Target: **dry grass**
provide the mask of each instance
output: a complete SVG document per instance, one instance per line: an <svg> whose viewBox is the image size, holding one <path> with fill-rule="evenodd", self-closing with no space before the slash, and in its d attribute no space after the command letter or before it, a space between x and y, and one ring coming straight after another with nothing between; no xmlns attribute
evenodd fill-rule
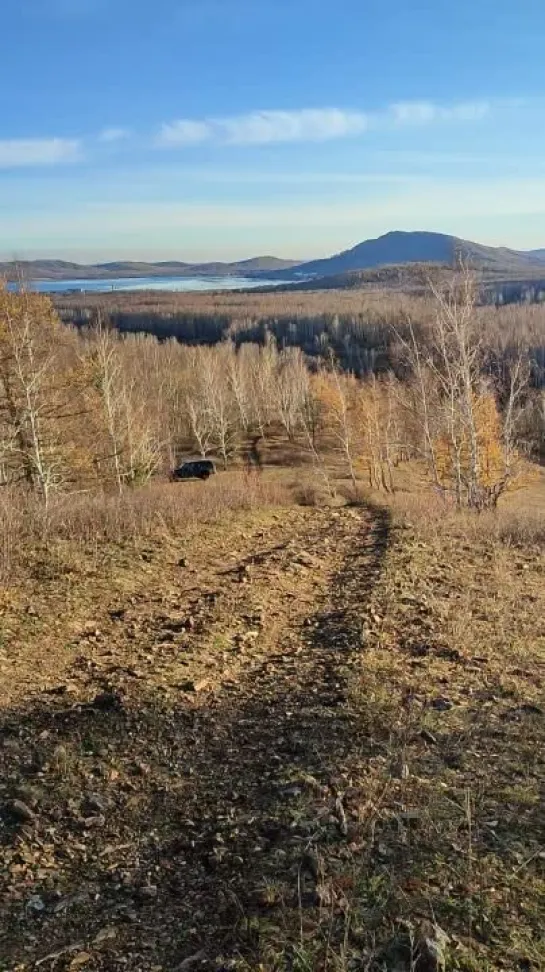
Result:
<svg viewBox="0 0 545 972"><path fill-rule="evenodd" d="M484 540L515 546L542 545L545 539L545 497L543 506L528 505L525 491L515 497L510 497L497 511L488 511L477 515L469 511L459 511L449 502L431 492L401 493L396 495L391 504L394 511L406 522L418 530L420 535L430 537L440 537L446 534L453 537L464 537L470 542L478 543Z"/></svg>
<svg viewBox="0 0 545 972"><path fill-rule="evenodd" d="M272 482L238 472L219 475L206 483L194 482L168 484L158 483L134 490L126 490L121 494L113 493L60 494L54 497L47 510L35 497L6 490L0 494L0 582L7 584L19 569L33 560L35 553L41 557L48 550L53 561L57 548L84 549L90 545L125 544L155 537L167 537L186 532L199 524L212 523L241 511L277 505L286 502L286 491L279 482Z"/></svg>
<svg viewBox="0 0 545 972"><path fill-rule="evenodd" d="M261 543L270 558L281 558L271 575L256 561L246 586L232 580L223 563L210 572L186 576L188 599L198 592L205 603L203 633L216 655L228 650L227 630L235 602L247 619L248 605L269 597L273 623L286 626L283 651L295 643L297 650L282 663L275 630L259 678L248 677L258 710L233 703L233 685L226 696L227 735L217 743L218 703L211 704L209 735L200 740L203 722L187 722L194 736L165 776L165 756L158 746L157 775L161 826L176 826L183 839L193 832L177 822L180 809L201 815L202 805L187 802L214 754L219 766L231 751L230 771L245 777L252 723L266 731L255 774L276 773L290 796L268 807L266 825L279 824L264 851L257 840L264 791L226 781L228 795L210 821L210 833L227 828L223 854L243 835L249 839L240 854L260 878L246 888L243 902L225 897L236 946L226 966L235 970L314 972L424 972L418 949L422 921L436 923L447 935L444 969L462 972L526 972L544 969L543 904L545 900L544 733L545 617L544 482L510 497L496 514L459 514L430 493L405 489L373 515L384 527L369 546L373 569L358 554L358 534L347 545L344 565L330 539L340 514L318 510L271 511L272 528L253 508L282 502L295 473L279 470L261 480L231 473L207 484L164 485L93 505L83 498L49 513L50 548L86 549L113 535L126 544L126 571L144 570L141 593L146 604L157 597L157 612L180 614L180 574L176 565L185 532L193 528L194 563L204 548L214 561L221 539L223 562L234 549L243 564ZM337 570L326 611L312 593L317 568L297 570L296 554L310 545L304 531L292 542L297 521L316 525L312 551L323 572L333 556ZM147 700L156 689L157 652L149 651L135 666L134 684ZM13 646L29 641L29 625L44 644L43 617L32 615L11 621ZM215 909L240 864L220 864L204 880L213 887ZM158 542L152 563L136 566L142 539L176 536L176 554ZM85 631L77 646L86 663L114 642L111 627L88 646ZM196 740L202 747L201 770L186 780L185 761ZM171 745L188 705L176 707L172 723L157 736ZM185 663L184 649L172 653L170 641L161 648L170 686L170 665ZM141 624L128 644L127 666L149 636ZM155 746L148 724L130 737L146 749ZM311 882L300 861L310 849L320 880ZM7 515L4 535L15 559L18 535ZM130 774L127 791L131 799L149 784ZM184 880L203 864L197 852L180 871ZM241 825L239 794L249 794L251 812ZM205 941L209 932L196 908L191 917ZM224 587L225 601L213 606L205 598ZM95 618L97 593L93 586L87 617ZM168 855L161 886L169 885L172 861ZM140 609L129 602L124 629ZM286 603L278 615L278 591L285 588ZM349 502L363 503L367 495L346 493ZM190 936L182 955L199 951ZM177 887L168 911L184 900ZM171 606L166 610L163 599L168 582ZM71 776L61 754L59 773ZM195 655L203 652L197 627ZM175 773L182 774L180 789L173 788ZM204 701L198 719L209 718ZM359 511L344 510L348 523ZM265 570L260 584L252 572Z"/></svg>
<svg viewBox="0 0 545 972"><path fill-rule="evenodd" d="M544 731L545 617L545 498L542 483L509 497L496 514L460 514L430 493L401 493L387 501L391 517L390 540L378 582L360 606L361 648L353 661L350 681L352 711L358 714L359 725L352 752L337 767L337 784L348 823L348 837L339 834L338 818L319 809L315 796L303 796L296 811L299 819L313 821L313 840L319 850L323 875L315 911L302 903L299 914L284 909L283 920L290 943L278 948L278 937L264 929L264 968L273 972L291 955L298 970L362 968L378 972L438 969L483 972L545 969L544 909L545 895ZM422 921L445 931L444 964L426 965L419 951Z"/></svg>

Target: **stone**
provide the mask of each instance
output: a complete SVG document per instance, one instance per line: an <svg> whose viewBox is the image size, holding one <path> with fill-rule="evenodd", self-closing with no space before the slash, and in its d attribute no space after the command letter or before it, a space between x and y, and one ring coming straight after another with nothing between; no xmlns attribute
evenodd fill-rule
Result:
<svg viewBox="0 0 545 972"><path fill-rule="evenodd" d="M26 903L26 910L29 912L38 914L44 911L46 906L42 898L38 895L32 895Z"/></svg>
<svg viewBox="0 0 545 972"><path fill-rule="evenodd" d="M416 937L415 960L415 972L445 972L447 965L447 950L450 939L446 933L436 924L426 921L421 924Z"/></svg>
<svg viewBox="0 0 545 972"><path fill-rule="evenodd" d="M119 693L112 691L106 691L97 695L91 703L91 707L99 709L103 711L114 710L118 710L122 708L123 704L122 699Z"/></svg>
<svg viewBox="0 0 545 972"><path fill-rule="evenodd" d="M8 806L8 811L13 820L20 823L32 823L37 819L35 814L26 803L18 799L14 799Z"/></svg>
<svg viewBox="0 0 545 972"><path fill-rule="evenodd" d="M82 802L81 808L81 812L84 817L91 817L103 814L105 811L105 806L101 797L96 794L88 794Z"/></svg>

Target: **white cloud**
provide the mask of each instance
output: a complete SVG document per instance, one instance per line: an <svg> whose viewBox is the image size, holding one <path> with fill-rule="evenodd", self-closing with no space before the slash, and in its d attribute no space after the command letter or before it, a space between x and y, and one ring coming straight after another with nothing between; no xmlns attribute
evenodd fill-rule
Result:
<svg viewBox="0 0 545 972"><path fill-rule="evenodd" d="M166 147L193 145L209 141L232 145L261 145L288 142L315 142L361 134L368 126L368 117L363 113L330 108L290 111L270 110L253 112L243 115L197 120L182 119L163 126L156 141L158 145Z"/></svg>
<svg viewBox="0 0 545 972"><path fill-rule="evenodd" d="M220 120L215 123L227 143L240 145L249 144L267 144L279 142L321 141L360 134L368 128L368 118L364 113L325 108L294 111L262 111Z"/></svg>
<svg viewBox="0 0 545 972"><path fill-rule="evenodd" d="M210 122L186 120L182 119L163 125L157 138L157 144L164 147L187 146L199 144L213 138L214 134L213 128Z"/></svg>
<svg viewBox="0 0 545 972"><path fill-rule="evenodd" d="M424 125L444 121L477 121L485 117L492 111L493 106L490 101L481 100L456 103L449 106L438 105L432 102L426 101L401 102L391 105L387 113L391 118L395 125Z"/></svg>
<svg viewBox="0 0 545 972"><path fill-rule="evenodd" d="M160 147L179 147L202 144L207 142L228 145L264 145L277 143L318 142L361 135L370 129L428 125L440 122L472 122L480 120L490 113L494 106L491 101L482 100L455 103L446 106L427 101L397 102L380 111L370 112L335 108L303 109L290 111L274 110L254 111L244 115L199 119L181 119L163 125L156 139L156 145Z"/></svg>
<svg viewBox="0 0 545 972"><path fill-rule="evenodd" d="M103 130L98 134L99 141L110 143L121 141L130 137L131 133L128 129L120 127L110 127Z"/></svg>
<svg viewBox="0 0 545 972"><path fill-rule="evenodd" d="M53 138L49 139L22 139L0 140L0 168L13 168L31 166L44 166L75 162L80 158L81 146L80 141L73 139Z"/></svg>

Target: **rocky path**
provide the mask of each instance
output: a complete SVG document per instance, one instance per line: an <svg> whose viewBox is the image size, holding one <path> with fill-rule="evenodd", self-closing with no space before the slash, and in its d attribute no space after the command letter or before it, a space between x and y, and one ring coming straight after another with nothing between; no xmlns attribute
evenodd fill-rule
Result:
<svg viewBox="0 0 545 972"><path fill-rule="evenodd" d="M257 969L264 928L278 920L302 919L305 907L325 907L320 873L322 844L334 838L352 840L341 796L349 787L352 762L365 759L358 733L358 714L350 703L350 676L358 661L366 599L379 572L387 540L387 522L379 513L346 510L294 510L238 536L224 536L202 553L154 577L154 586L125 603L109 604L107 615L83 633L78 652L49 677L49 689L4 710L0 726L2 894L4 904L0 932L0 970L44 969L137 970L157 972L244 962Z"/></svg>

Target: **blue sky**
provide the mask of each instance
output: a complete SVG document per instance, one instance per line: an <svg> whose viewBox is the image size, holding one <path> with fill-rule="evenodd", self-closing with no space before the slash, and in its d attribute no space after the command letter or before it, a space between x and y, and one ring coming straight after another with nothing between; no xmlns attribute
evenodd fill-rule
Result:
<svg viewBox="0 0 545 972"><path fill-rule="evenodd" d="M542 0L389 0L153 0L2 0L2 56L0 60L0 257L57 256L79 259L124 257L185 259L236 258L265 253L301 258L327 254L392 229L431 229L490 243L526 248L545 247L545 6Z"/></svg>

